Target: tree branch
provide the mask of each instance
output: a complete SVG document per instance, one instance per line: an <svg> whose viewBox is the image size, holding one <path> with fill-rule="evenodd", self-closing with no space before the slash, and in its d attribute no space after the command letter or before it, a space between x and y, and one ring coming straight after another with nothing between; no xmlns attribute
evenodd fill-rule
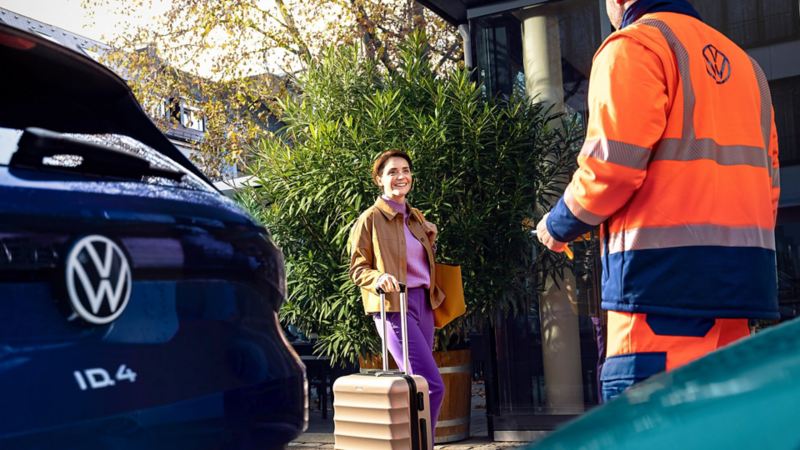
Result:
<svg viewBox="0 0 800 450"><path fill-rule="evenodd" d="M448 47L439 60L436 64L434 70L437 73L442 66L442 65L449 60L453 61L457 63L461 59L452 56L461 48L461 42L454 42Z"/></svg>
<svg viewBox="0 0 800 450"><path fill-rule="evenodd" d="M369 16L361 3L356 0L350 0L350 4L356 18L357 26L366 48L368 58L375 60L379 59L388 70L392 71L397 70L391 61L383 43L375 33L376 27L375 23Z"/></svg>
<svg viewBox="0 0 800 450"><path fill-rule="evenodd" d="M301 58L305 57L308 61L312 61L312 55L305 41L304 41L291 13L288 10L283 0L275 0L278 9L286 25L286 28L295 43L298 47Z"/></svg>
<svg viewBox="0 0 800 450"><path fill-rule="evenodd" d="M411 0L412 4L411 6L412 26L417 29L425 29L427 25L427 22L424 16L424 7L420 3L415 0Z"/></svg>

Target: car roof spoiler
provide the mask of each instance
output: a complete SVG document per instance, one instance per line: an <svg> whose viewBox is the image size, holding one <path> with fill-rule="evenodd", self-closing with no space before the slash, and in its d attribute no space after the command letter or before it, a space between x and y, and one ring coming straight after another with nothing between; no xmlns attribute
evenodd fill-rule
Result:
<svg viewBox="0 0 800 450"><path fill-rule="evenodd" d="M0 71L0 124L5 127L22 129L34 127L69 133L104 134L119 134L128 136L139 141L171 159L212 186L210 180L182 153L174 146L145 113L124 80L109 69L84 55L41 37L0 22L0 59L6 69Z"/></svg>

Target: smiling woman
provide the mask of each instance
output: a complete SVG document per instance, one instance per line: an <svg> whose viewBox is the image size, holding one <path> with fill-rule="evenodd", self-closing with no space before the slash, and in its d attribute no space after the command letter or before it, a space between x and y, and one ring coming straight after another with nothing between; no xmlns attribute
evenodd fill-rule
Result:
<svg viewBox="0 0 800 450"><path fill-rule="evenodd" d="M411 162L407 155L398 151L387 151L376 160L373 170L373 176L377 185L382 188L384 195L388 198L399 203L404 203L406 196L411 189L413 178L411 170Z"/></svg>
<svg viewBox="0 0 800 450"><path fill-rule="evenodd" d="M441 304L444 296L435 284L434 243L436 236L436 227L425 220L421 212L407 204L406 197L413 185L412 162L408 154L400 150L387 150L377 157L372 168L372 179L382 190L382 195L359 218L351 231L350 248L350 278L361 290L365 313L373 315L379 334L383 334L384 329L379 314L382 300L377 293L379 289L386 293L387 322L392 326L385 337L390 352L400 368L411 374L424 376L430 387L431 429L435 430L436 421L444 394L444 384L432 354L434 329L433 310ZM409 367L404 367L400 337L401 322L398 292L401 284L407 285L408 343Z"/></svg>

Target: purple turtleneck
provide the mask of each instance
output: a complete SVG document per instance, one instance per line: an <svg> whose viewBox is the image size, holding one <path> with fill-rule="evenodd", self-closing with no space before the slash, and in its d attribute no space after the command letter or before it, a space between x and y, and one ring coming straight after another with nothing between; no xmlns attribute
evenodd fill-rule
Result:
<svg viewBox="0 0 800 450"><path fill-rule="evenodd" d="M420 287L429 288L430 284L430 269L425 248L410 231L408 226L409 216L407 205L396 202L383 195L382 197L394 210L403 215L404 231L405 235L406 249L407 275L406 279L407 287L412 288Z"/></svg>

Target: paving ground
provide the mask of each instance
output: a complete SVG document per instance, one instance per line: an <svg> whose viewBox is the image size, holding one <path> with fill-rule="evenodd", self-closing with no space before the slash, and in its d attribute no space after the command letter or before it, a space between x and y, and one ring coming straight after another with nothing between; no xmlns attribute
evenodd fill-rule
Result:
<svg viewBox="0 0 800 450"><path fill-rule="evenodd" d="M435 450L483 450L506 449L519 449L527 447L527 443L519 442L491 442L488 437L487 423L485 405L485 398L482 383L476 381L473 385L472 409L470 429L470 439L458 442L436 445ZM327 419L322 419L316 397L312 392L310 418L308 431L289 444L289 450L310 449L333 449L334 438L333 434L334 428L332 418L333 413L330 406Z"/></svg>

